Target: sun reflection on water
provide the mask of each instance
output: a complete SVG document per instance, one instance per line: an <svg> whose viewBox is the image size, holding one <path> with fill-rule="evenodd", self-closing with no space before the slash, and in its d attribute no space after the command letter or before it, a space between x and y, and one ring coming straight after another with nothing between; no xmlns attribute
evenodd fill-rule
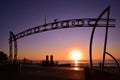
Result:
<svg viewBox="0 0 120 80"><path fill-rule="evenodd" d="M75 66L80 66L78 64L78 60L75 60Z"/></svg>
<svg viewBox="0 0 120 80"><path fill-rule="evenodd" d="M78 66L78 60L75 60L75 64L73 69L76 71L80 70L79 66L78 68L79 64Z"/></svg>
<svg viewBox="0 0 120 80"><path fill-rule="evenodd" d="M74 67L74 70L77 71L80 69L78 67Z"/></svg>

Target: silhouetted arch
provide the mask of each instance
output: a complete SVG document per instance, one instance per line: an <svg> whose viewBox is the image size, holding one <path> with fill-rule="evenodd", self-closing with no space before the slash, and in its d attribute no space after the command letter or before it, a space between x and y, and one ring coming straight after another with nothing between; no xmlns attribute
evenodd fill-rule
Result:
<svg viewBox="0 0 120 80"><path fill-rule="evenodd" d="M90 45L89 49L90 57L90 67L92 68L93 67L92 58L92 47L93 39L96 27L97 27L99 21L103 15L107 12L109 13L107 13L107 17L106 30L105 39L104 48L103 57L106 50L107 39L108 31L109 17L110 10L110 6L108 6L99 16L96 21L94 26L93 27L90 40ZM104 65L104 58L103 60L103 67Z"/></svg>
<svg viewBox="0 0 120 80"><path fill-rule="evenodd" d="M106 27L105 41L104 46L103 59L103 63L102 67L104 67L105 54L106 50L107 38L108 31L108 27L115 27L115 24L111 23L111 24L108 22L115 22L115 19L109 19L110 7L110 6L108 7L102 12L98 18L89 18L75 19L71 19L67 20L57 21L57 19L54 20L54 22L48 23L46 23L46 19L45 18L45 23L42 25L28 29L21 32L15 35L13 32L10 32L9 41L9 58L11 62L12 60L12 58L13 50L14 49L14 57L14 61L17 60L17 51L18 53L17 44L17 40L30 35L38 33L52 30L59 29L68 28L83 27L93 27L90 40L89 52L90 56L90 65L91 69L93 67L92 58L92 47L93 39L96 27ZM107 11L107 19L105 18L101 18ZM106 24L100 23L97 22L107 22ZM14 48L13 49L13 46L14 43Z"/></svg>
<svg viewBox="0 0 120 80"><path fill-rule="evenodd" d="M17 51L19 51L17 50L17 39L15 38L15 36L13 32L10 32L10 38L9 38L9 59L10 59L10 61L12 61L11 59L12 59L13 56L12 55L13 55L13 46L14 46L14 61L17 60ZM15 42L13 43L13 42ZM14 44L14 45L13 45Z"/></svg>
<svg viewBox="0 0 120 80"><path fill-rule="evenodd" d="M107 52L104 53L106 54L113 58L113 59L116 63L119 70L120 70L120 67L119 62L115 59L116 58L109 53Z"/></svg>

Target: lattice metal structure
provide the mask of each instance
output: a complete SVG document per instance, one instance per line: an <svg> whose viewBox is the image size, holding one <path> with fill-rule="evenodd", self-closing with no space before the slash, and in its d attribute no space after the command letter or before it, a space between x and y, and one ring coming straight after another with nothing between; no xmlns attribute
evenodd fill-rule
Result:
<svg viewBox="0 0 120 80"><path fill-rule="evenodd" d="M109 18L110 12L110 6L108 7L104 10L103 11L99 16L98 18L87 18L77 19L73 19L58 21L56 18L53 22L49 23L46 23L46 17L45 19L45 23L42 25L31 28L23 31L17 34L15 34L12 32L10 32L9 41L9 60L12 62L17 60L18 49L17 48L17 40L30 35L42 32L53 30L67 28L83 27L91 27L93 28L91 34L89 49L90 59L90 67L93 68L92 55L92 48L93 40L95 32L96 27L102 27L100 28L104 27L106 28L105 39L104 47L103 56L103 62L102 67L104 67L104 65L106 50L107 42L108 28L113 27L115 27L115 19L111 19ZM107 14L107 18L102 18L102 17L106 12ZM14 59L13 56L13 51L14 53Z"/></svg>

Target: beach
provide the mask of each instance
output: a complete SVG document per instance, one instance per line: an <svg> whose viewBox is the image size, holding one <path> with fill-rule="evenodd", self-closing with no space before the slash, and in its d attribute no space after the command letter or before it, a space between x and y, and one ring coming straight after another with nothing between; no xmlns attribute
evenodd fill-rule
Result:
<svg viewBox="0 0 120 80"><path fill-rule="evenodd" d="M3 67L1 65L0 70L0 79L3 80L119 80L120 72L116 67L106 67L104 71L102 71L97 67L93 67L95 68L91 69L88 67L72 66L42 66L38 65L28 64L21 65L21 69L17 68L20 66L15 66L19 64L13 64L15 65L7 65ZM18 69L20 70L17 70Z"/></svg>
<svg viewBox="0 0 120 80"><path fill-rule="evenodd" d="M28 67L24 68L21 72L4 72L0 73L1 77L2 80L84 80L84 69L80 68L76 69L78 68L70 67L29 67L29 68Z"/></svg>

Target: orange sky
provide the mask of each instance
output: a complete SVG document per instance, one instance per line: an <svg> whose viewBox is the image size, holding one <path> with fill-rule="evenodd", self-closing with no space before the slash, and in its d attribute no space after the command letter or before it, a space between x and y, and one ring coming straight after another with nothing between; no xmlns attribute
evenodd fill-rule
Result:
<svg viewBox="0 0 120 80"><path fill-rule="evenodd" d="M38 34L36 35L29 36L25 38L18 40L18 59L21 59L26 58L32 60L44 60L46 55L54 55L54 59L57 60L71 60L70 55L71 51L75 49L80 50L78 51L82 52L83 57L82 60L89 60L89 40L90 36L88 35L89 34L91 30L92 29L87 30L89 29L76 28L78 29L68 29L52 31L47 32ZM100 39L95 37L93 45L93 59L96 60L100 60L102 59L103 51L103 44L104 39L100 37ZM120 59L119 48L120 47L116 45L117 43L115 42L113 43L112 44L110 39L108 39L107 52L111 53L115 58ZM6 49L5 52L6 53L9 55L9 49ZM107 56L106 55L106 59L111 59L111 57ZM64 32L67 31L66 34L60 34ZM79 36L83 36L84 33L84 36L85 37L81 37ZM49 37L45 35L49 35L51 37ZM88 32L88 34L86 34L85 33ZM78 34L80 35L76 35L76 33ZM73 34L72 32L73 30Z"/></svg>
<svg viewBox="0 0 120 80"><path fill-rule="evenodd" d="M9 46L8 42L9 36L9 31L11 31L16 34L27 29L42 25L45 23L44 18L46 15L46 23L52 22L56 19L58 19L58 21L71 19L92 18L97 18L100 14L107 6L111 5L110 18L116 19L116 23L115 21L116 27L114 28L109 28L108 41L107 48L107 52L111 53L115 58L120 59L120 31L120 23L119 25L120 19L120 12L119 7L120 5L118 1L110 0L101 0L97 1L97 0L90 1L90 0L86 2L85 0L79 0L73 1L75 0L69 0L69 2L66 0L56 0L52 1L48 0L40 0L34 1L22 0L24 1L18 0L13 0L15 1L8 0L7 2L4 0L0 3L1 8L0 23L1 27L0 32L0 50L5 52L8 56L9 54ZM81 27L82 28L64 29L54 30L41 33L29 36L23 38L18 40L18 59L29 58L27 59L41 60L45 59L45 55L54 55L54 59L57 60L70 60L70 53L73 49L77 49L81 51L83 56L84 61L85 59L89 60L89 46L90 36L92 29L92 27L85 28ZM93 47L93 58L94 60L98 59L102 59L104 40L105 28L97 28L95 32ZM106 18L106 14L102 17ZM107 57L107 59L112 59L109 57Z"/></svg>

